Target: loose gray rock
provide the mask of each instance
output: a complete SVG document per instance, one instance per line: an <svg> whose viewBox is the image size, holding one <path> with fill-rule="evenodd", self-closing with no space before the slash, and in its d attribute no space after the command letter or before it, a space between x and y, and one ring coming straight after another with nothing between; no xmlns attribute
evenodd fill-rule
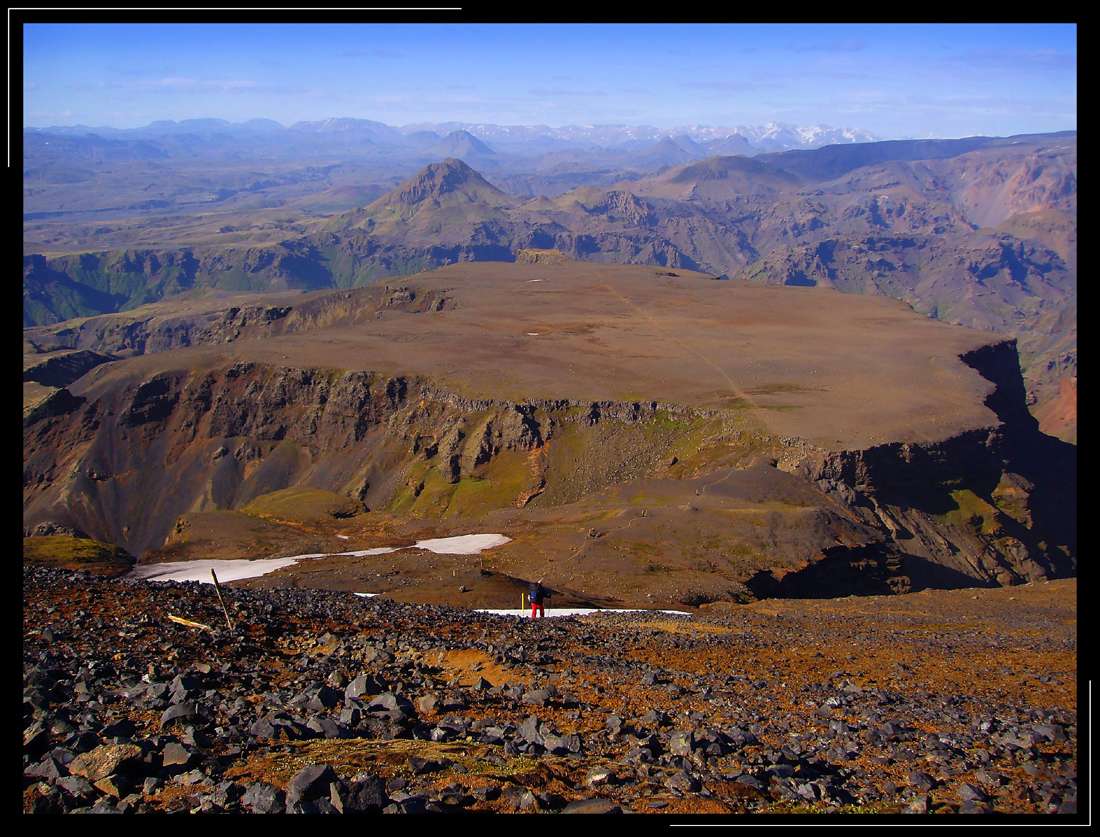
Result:
<svg viewBox="0 0 1100 837"><path fill-rule="evenodd" d="M187 768L194 760L195 756L188 748L179 743L174 742L170 742L164 746L162 753L162 764L166 767L177 767L182 770Z"/></svg>
<svg viewBox="0 0 1100 837"><path fill-rule="evenodd" d="M697 779L686 772L681 770L671 775L665 784L671 789L679 791L683 793L696 793L701 787L700 783Z"/></svg>
<svg viewBox="0 0 1100 837"><path fill-rule="evenodd" d="M695 746L695 737L693 731L689 730L678 730L670 735L669 739L668 748L674 755L681 756L690 756L694 750Z"/></svg>
<svg viewBox="0 0 1100 837"><path fill-rule="evenodd" d="M109 775L134 768L142 759L142 749L134 744L105 744L74 758L68 767L71 774L84 777L93 783Z"/></svg>
<svg viewBox="0 0 1100 837"><path fill-rule="evenodd" d="M357 775L343 790L339 788L339 783L333 783L331 787L330 801L335 809L342 813L379 813L390 803L384 780L378 776L366 773Z"/></svg>
<svg viewBox="0 0 1100 837"><path fill-rule="evenodd" d="M609 799L598 797L594 797L570 802L561 810L561 814L622 814L623 810L617 803Z"/></svg>
<svg viewBox="0 0 1100 837"><path fill-rule="evenodd" d="M976 787L967 783L963 783L957 788L956 792L959 798L963 800L972 800L982 802L986 800L986 795Z"/></svg>
<svg viewBox="0 0 1100 837"><path fill-rule="evenodd" d="M77 775L70 775L58 779L55 786L77 801L85 801L90 800L97 795L96 790L92 784L87 778Z"/></svg>
<svg viewBox="0 0 1100 837"><path fill-rule="evenodd" d="M926 791L935 787L937 783L933 778L926 773L918 770L914 770L909 773L907 780L909 787L921 791Z"/></svg>
<svg viewBox="0 0 1100 837"><path fill-rule="evenodd" d="M618 779L616 772L612 769L607 767L597 767L588 771L585 777L584 782L587 787L597 787L605 785L612 785L616 783Z"/></svg>
<svg viewBox="0 0 1100 837"><path fill-rule="evenodd" d="M428 773L437 772L444 769L444 764L439 761L432 759L424 758L417 756L410 756L408 760L409 767L415 775L423 775Z"/></svg>
<svg viewBox="0 0 1100 837"><path fill-rule="evenodd" d="M439 705L439 695L431 694L420 696L415 703L417 710L422 714L429 714L435 711Z"/></svg>
<svg viewBox="0 0 1100 837"><path fill-rule="evenodd" d="M367 674L362 674L352 680L345 688L344 692L345 698L355 699L359 699L366 695L379 695L383 690L374 678Z"/></svg>
<svg viewBox="0 0 1100 837"><path fill-rule="evenodd" d="M331 766L327 764L315 764L304 767L292 778L287 787L286 800L288 808L296 802L303 800L313 800L323 795L327 797L329 793L329 785L336 780L337 776Z"/></svg>
<svg viewBox="0 0 1100 837"><path fill-rule="evenodd" d="M538 706L542 707L547 705L550 701L552 696L549 690L544 688L534 690L524 693L521 700L524 704Z"/></svg>
<svg viewBox="0 0 1100 837"><path fill-rule="evenodd" d="M286 795L280 788L265 782L257 782L250 786L241 799L241 803L249 808L255 813L264 814L282 812L286 807Z"/></svg>

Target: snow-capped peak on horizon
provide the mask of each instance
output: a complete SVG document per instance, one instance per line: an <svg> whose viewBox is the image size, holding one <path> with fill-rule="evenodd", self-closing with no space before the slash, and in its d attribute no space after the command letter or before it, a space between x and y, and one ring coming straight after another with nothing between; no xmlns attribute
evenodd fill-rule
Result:
<svg viewBox="0 0 1100 837"><path fill-rule="evenodd" d="M664 138L685 135L697 143L718 142L739 134L762 151L820 147L828 144L878 141L878 137L865 129L846 127L836 128L826 125L800 126L772 121L762 126L711 126L696 124L680 125L669 128L658 128L648 125L602 124L573 124L552 128L545 125L529 126L458 123L422 123L397 129L403 133L427 129L439 131L463 129L484 141L502 140L516 142L538 138L549 138L563 141L592 142L607 147L638 141L657 142Z"/></svg>
<svg viewBox="0 0 1100 837"><path fill-rule="evenodd" d="M177 133L183 130L199 134L220 130L234 132L264 130L269 133L354 134L383 143L401 143L404 137L417 132L434 131L443 136L463 130L479 140L491 143L495 141L517 145L536 140L593 144L607 148L628 144L655 143L667 137L686 136L699 144L718 143L739 135L760 151L816 148L828 144L879 141L879 137L864 129L849 127L834 128L824 124L805 126L773 121L757 126L711 126L696 123L660 129L651 125L603 124L570 124L554 128L544 124L522 125L499 125L491 123L441 122L420 122L397 127L365 118L345 116L295 122L287 126L268 119L253 119L238 124L219 119L158 120L140 128L118 129L106 127L91 130L84 126L27 127L24 131L71 134L97 132L116 137L149 137L159 133Z"/></svg>

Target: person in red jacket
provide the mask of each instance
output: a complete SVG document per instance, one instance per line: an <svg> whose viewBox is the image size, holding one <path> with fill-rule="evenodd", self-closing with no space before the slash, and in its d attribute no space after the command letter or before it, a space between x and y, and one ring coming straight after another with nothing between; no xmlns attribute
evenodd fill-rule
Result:
<svg viewBox="0 0 1100 837"><path fill-rule="evenodd" d="M546 591L540 580L531 584L529 590L529 598L531 605L531 617L535 619L537 611L539 617L545 617L544 605L544 601L546 597Z"/></svg>

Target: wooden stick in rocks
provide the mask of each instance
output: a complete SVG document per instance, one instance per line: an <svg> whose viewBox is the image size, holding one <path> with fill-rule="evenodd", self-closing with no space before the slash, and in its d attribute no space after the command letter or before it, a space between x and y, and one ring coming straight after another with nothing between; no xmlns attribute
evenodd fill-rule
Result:
<svg viewBox="0 0 1100 837"><path fill-rule="evenodd" d="M233 628L232 623L220 589L220 585L215 572L213 568L211 568L211 572L216 592L222 607L227 623L228 629L232 634Z"/></svg>
<svg viewBox="0 0 1100 837"><path fill-rule="evenodd" d="M172 614L168 614L168 619L173 622L189 627L197 628L212 632L214 629L207 625L178 617Z"/></svg>

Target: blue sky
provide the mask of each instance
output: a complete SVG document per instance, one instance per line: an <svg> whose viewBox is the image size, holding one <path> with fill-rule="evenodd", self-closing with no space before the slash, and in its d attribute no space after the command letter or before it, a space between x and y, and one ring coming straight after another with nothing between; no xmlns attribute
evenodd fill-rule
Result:
<svg viewBox="0 0 1100 837"><path fill-rule="evenodd" d="M885 139L1030 133L1076 128L1076 25L472 24L23 24L23 126L73 125L136 127L156 120L213 117L237 121L261 117L284 123L338 117L372 119L392 125L453 121L510 125L628 124L658 127L760 125L770 121L863 128Z"/></svg>

